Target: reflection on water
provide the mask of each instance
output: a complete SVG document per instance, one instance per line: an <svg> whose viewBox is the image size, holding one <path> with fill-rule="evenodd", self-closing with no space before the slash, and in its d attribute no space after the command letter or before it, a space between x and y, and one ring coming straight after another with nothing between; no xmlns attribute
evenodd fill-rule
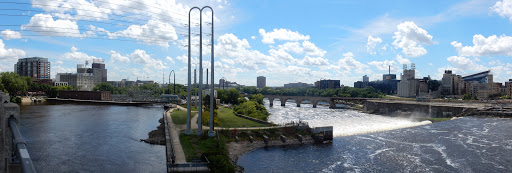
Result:
<svg viewBox="0 0 512 173"><path fill-rule="evenodd" d="M310 126L316 127L321 126L333 126L334 136L343 136L368 133L389 130L410 127L427 124L431 123L429 121L419 122L415 121L410 118L385 116L362 113L357 111L344 109L329 109L327 105L318 105L317 108L312 108L312 104L301 104L301 107L296 107L296 104L292 102L288 102L285 107L280 107L280 101L274 101L274 107L269 107L268 100L264 99L265 105L270 114L269 121L276 123L286 123L292 121L304 121L308 122Z"/></svg>
<svg viewBox="0 0 512 173"><path fill-rule="evenodd" d="M165 172L165 146L150 145L139 141L143 138L147 138L148 132L156 128L158 124L158 119L162 117L162 107L137 107L102 105L76 105L72 104L52 105L37 104L30 106L21 106L21 117L20 130L27 143L28 150L38 172Z"/></svg>
<svg viewBox="0 0 512 173"><path fill-rule="evenodd" d="M509 172L512 168L512 132L512 119L468 117L464 118L421 126L362 135L358 135L335 138L332 145L306 145L297 147L262 149L258 149L239 158L238 164L244 167L246 172Z"/></svg>

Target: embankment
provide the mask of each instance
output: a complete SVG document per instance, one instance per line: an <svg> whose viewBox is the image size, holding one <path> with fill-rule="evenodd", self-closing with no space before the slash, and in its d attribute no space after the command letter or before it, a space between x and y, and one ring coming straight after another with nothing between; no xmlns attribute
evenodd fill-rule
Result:
<svg viewBox="0 0 512 173"><path fill-rule="evenodd" d="M424 102L420 102L392 101L370 100L365 102L363 112L372 114L376 114L392 116L411 116L435 118L447 118L461 115L466 112L473 110L474 108L470 106L464 106L452 104L447 104Z"/></svg>

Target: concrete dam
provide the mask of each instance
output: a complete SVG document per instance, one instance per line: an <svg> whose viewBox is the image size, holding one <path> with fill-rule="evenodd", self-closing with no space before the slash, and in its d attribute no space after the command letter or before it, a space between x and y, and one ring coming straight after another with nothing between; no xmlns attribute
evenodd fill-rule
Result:
<svg viewBox="0 0 512 173"><path fill-rule="evenodd" d="M470 114L475 110L479 108L485 107L485 105L481 104L456 103L434 102L420 102L408 101L386 100L367 100L364 104L363 112L374 114L388 115L393 116L406 116L417 115L418 117L441 118L449 118L455 116L465 116Z"/></svg>

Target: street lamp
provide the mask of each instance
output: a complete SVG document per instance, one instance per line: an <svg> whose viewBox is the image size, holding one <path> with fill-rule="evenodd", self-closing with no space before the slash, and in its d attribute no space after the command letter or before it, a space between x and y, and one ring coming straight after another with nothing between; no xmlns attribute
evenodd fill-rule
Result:
<svg viewBox="0 0 512 173"><path fill-rule="evenodd" d="M174 83L173 89L173 93L176 94L175 89L175 74L174 70L172 70L169 75L169 86L170 84L170 78L171 74L174 74L174 78L173 85Z"/></svg>
<svg viewBox="0 0 512 173"><path fill-rule="evenodd" d="M190 91L191 85L190 87L191 73L190 71L191 67L191 43L190 28L191 30L190 21L190 15L192 10L197 9L200 11L200 20L199 25L200 29L199 36L200 36L199 41L199 81L199 85L198 89L201 91L203 82L202 57L202 34L203 36L202 29L202 12L205 8L209 8L211 11L211 33L211 64L211 78L213 82L214 78L214 34L214 24L213 26L214 18L214 13L212 8L208 6L202 7L204 8L192 7L189 12L189 18L188 31L189 33L188 40L188 96L190 102ZM214 89L213 84L210 93L210 128L208 134L210 137L215 135L213 124L213 117L214 109L213 105ZM199 99L198 122L198 128L197 133L198 135L202 134L202 126L201 122L202 114L202 98L199 94ZM190 103L187 106L187 127L186 134L191 134L190 127Z"/></svg>
<svg viewBox="0 0 512 173"><path fill-rule="evenodd" d="M220 78L223 80L222 84L222 88L225 89L226 81L227 81L225 77ZM219 85L220 85L220 84L219 83ZM219 87L220 89L220 86Z"/></svg>

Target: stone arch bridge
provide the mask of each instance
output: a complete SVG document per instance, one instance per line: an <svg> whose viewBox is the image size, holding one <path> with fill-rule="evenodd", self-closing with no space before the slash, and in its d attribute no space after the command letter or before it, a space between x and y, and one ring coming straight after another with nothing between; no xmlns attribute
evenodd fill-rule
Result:
<svg viewBox="0 0 512 173"><path fill-rule="evenodd" d="M272 95L262 95L269 100L271 108L273 105L273 103L275 99L279 99L281 103L281 106L285 106L286 102L289 100L293 100L296 102L296 106L299 108L303 101L310 101L313 106L313 108L316 108L318 103L322 101L325 102L329 103L329 108L337 108L336 104L338 104L353 105L357 103L360 104L369 99L367 98L362 98L340 97L326 97L304 96L292 96Z"/></svg>

